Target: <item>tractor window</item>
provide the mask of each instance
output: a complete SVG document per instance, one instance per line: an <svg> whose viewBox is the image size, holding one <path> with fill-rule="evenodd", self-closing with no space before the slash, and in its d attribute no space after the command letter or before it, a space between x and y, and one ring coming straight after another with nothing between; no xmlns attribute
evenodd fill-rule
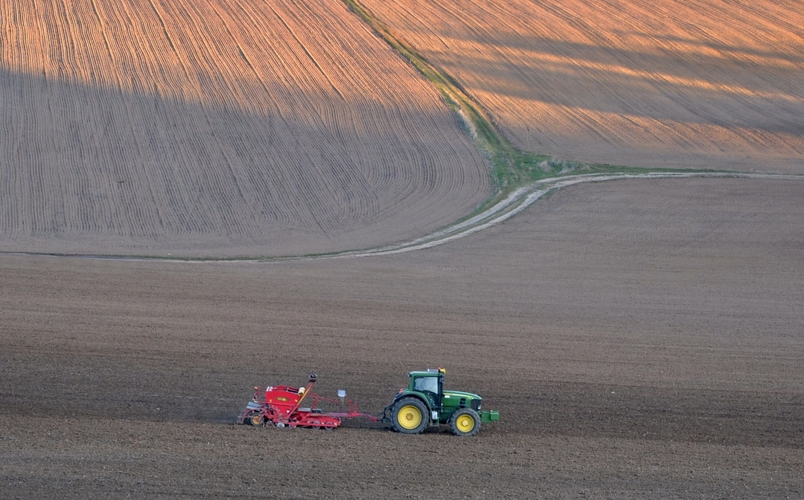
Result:
<svg viewBox="0 0 804 500"><path fill-rule="evenodd" d="M414 382L414 390L419 391L426 392L430 392L434 394L438 394L438 382L437 377L419 377Z"/></svg>

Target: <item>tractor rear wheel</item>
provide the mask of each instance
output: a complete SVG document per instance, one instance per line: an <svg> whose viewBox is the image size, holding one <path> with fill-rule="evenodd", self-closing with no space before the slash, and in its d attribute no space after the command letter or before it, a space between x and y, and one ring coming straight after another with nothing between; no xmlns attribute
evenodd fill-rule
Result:
<svg viewBox="0 0 804 500"><path fill-rule="evenodd" d="M394 429L400 433L411 434L418 434L422 432L428 423L426 406L417 398L408 397L400 400L395 404L392 410L392 421Z"/></svg>
<svg viewBox="0 0 804 500"><path fill-rule="evenodd" d="M456 411L453 415L450 421L450 428L454 435L461 436L474 436L480 429L481 421L477 412L470 408L463 408Z"/></svg>

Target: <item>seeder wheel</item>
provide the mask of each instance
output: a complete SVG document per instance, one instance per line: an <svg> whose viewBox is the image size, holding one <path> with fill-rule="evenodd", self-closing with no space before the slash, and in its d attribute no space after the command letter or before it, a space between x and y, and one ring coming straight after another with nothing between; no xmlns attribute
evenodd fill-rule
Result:
<svg viewBox="0 0 804 500"><path fill-rule="evenodd" d="M256 412L252 412L246 416L245 422L246 422L253 426L263 426L265 420L262 414Z"/></svg>

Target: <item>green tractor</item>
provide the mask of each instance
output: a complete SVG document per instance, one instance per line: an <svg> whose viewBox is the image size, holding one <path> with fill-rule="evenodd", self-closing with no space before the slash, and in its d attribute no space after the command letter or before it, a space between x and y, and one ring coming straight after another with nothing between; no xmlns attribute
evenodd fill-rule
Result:
<svg viewBox="0 0 804 500"><path fill-rule="evenodd" d="M451 431L457 436L473 436L480 430L481 422L499 421L499 411L481 409L482 398L477 394L443 389L445 370L440 368L423 371L414 371L409 373L410 381L408 388L400 390L391 404L384 409L382 421L391 423L396 432L408 434L419 434L427 427L449 424Z"/></svg>

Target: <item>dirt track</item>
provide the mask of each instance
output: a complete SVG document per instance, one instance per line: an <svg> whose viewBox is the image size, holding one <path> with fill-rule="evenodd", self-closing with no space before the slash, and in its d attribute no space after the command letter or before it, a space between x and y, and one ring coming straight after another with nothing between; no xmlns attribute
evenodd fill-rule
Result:
<svg viewBox="0 0 804 500"><path fill-rule="evenodd" d="M711 497L803 497L804 456L804 339L801 332L804 298L804 192L801 183L742 179L617 181L564 189L504 224L438 248L395 256L265 264L193 264L15 257L0 258L0 430L0 480L5 497L206 496L498 497L502 496ZM239 427L230 424L249 398L251 385L275 382L302 384L308 371L318 371L324 395L344 387L368 411L380 410L403 383L407 370L445 365L451 387L476 391L503 414L501 423L485 426L477 438L461 439L440 432L411 437L353 423L332 433Z"/></svg>

